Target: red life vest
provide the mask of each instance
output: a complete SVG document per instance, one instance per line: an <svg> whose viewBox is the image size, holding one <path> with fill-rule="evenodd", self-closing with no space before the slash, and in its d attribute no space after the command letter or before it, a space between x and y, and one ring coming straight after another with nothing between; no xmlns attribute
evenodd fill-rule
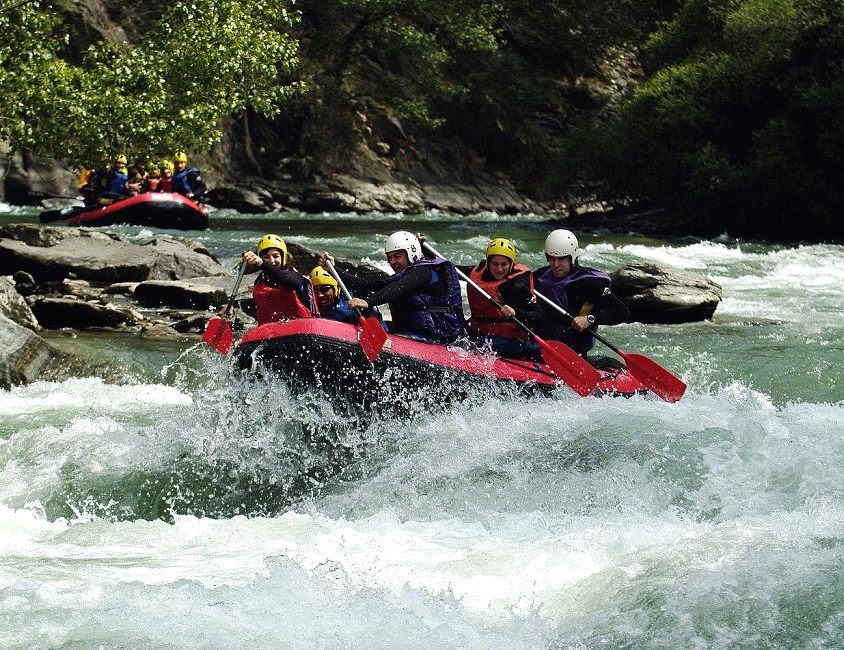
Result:
<svg viewBox="0 0 844 650"><path fill-rule="evenodd" d="M467 288L467 295L471 313L471 317L468 324L470 333L481 336L496 336L521 340L526 338L524 331L508 319L502 317L498 308L470 285ZM533 279L529 268L520 263L513 264L510 273L504 278L500 280L485 280L486 263L485 262L472 269L469 275L470 279L501 303L505 303L499 292L500 286L523 274L528 273L531 294L533 291Z"/></svg>
<svg viewBox="0 0 844 650"><path fill-rule="evenodd" d="M173 186L172 177L166 177L162 176L158 185L157 190L159 192L169 193L173 192Z"/></svg>
<svg viewBox="0 0 844 650"><path fill-rule="evenodd" d="M312 318L318 316L318 312L314 313L302 302L296 290L282 286L273 286L266 283L261 273L256 280L253 289L253 296L259 324L263 324L298 318ZM307 282L307 289L311 294L312 304L316 305L316 300L311 285Z"/></svg>

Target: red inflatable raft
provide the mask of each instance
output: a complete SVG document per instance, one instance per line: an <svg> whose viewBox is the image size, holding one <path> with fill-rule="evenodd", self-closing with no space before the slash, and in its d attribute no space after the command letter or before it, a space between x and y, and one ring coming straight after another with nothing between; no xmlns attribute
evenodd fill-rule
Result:
<svg viewBox="0 0 844 650"><path fill-rule="evenodd" d="M261 373L268 371L283 378L296 389L318 388L330 395L365 405L383 398L420 401L431 405L466 397L474 389L533 394L567 389L544 364L528 361L504 359L455 346L432 344L390 334L381 352L372 364L368 362L358 340L360 329L353 325L325 319L299 319L262 325L247 332L234 349L235 364L241 369ZM602 377L594 394L630 396L647 392L646 387L623 368L600 369Z"/></svg>
<svg viewBox="0 0 844 650"><path fill-rule="evenodd" d="M68 225L79 226L102 226L124 224L186 230L202 230L208 228L209 222L207 213L197 203L182 195L175 193L143 193L126 198L104 207L88 208L69 208L62 210L52 210L43 212L39 217L42 223L65 219Z"/></svg>

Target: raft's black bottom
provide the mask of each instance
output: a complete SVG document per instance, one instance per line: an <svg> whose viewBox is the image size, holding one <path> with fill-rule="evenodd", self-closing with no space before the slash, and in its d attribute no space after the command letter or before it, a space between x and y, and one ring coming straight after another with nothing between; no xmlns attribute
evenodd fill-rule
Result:
<svg viewBox="0 0 844 650"><path fill-rule="evenodd" d="M320 390L344 408L384 411L392 415L411 415L464 401L472 396L549 394L555 386L480 376L385 351L371 364L365 359L360 344L312 334L300 334L241 344L235 349L235 362L238 368L253 374L269 373L284 378L294 391Z"/></svg>

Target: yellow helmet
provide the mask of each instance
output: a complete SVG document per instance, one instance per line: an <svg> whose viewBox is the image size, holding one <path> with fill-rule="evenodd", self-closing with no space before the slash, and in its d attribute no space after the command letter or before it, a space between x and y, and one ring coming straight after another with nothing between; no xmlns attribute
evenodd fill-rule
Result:
<svg viewBox="0 0 844 650"><path fill-rule="evenodd" d="M260 239L256 247L256 254L260 256L263 251L272 248L276 248L281 251L283 258L283 264L286 265L287 261L287 248L285 242L280 236L273 234L267 234Z"/></svg>
<svg viewBox="0 0 844 650"><path fill-rule="evenodd" d="M183 152L175 152L173 156L173 162L176 163L178 162L187 163L187 157L185 153Z"/></svg>
<svg viewBox="0 0 844 650"><path fill-rule="evenodd" d="M126 165L128 161L127 156L123 154L119 154L114 157L114 158L113 162L117 164L124 165Z"/></svg>
<svg viewBox="0 0 844 650"><path fill-rule="evenodd" d="M511 263L515 263L516 253L516 248L512 241L504 238L497 238L490 241L485 252L485 256L488 257L491 255L500 255L509 259Z"/></svg>
<svg viewBox="0 0 844 650"><path fill-rule="evenodd" d="M316 287L325 285L329 285L333 287L336 294L339 290L339 286L337 281L325 270L321 266L317 266L310 272L309 279L313 287Z"/></svg>
<svg viewBox="0 0 844 650"><path fill-rule="evenodd" d="M174 165L172 161L168 160L163 160L160 167L163 172L165 169L171 173L174 171Z"/></svg>

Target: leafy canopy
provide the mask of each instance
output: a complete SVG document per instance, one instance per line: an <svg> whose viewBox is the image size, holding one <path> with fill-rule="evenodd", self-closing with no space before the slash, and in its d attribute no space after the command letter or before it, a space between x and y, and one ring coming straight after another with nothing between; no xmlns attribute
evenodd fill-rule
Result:
<svg viewBox="0 0 844 650"><path fill-rule="evenodd" d="M844 141L844 2L824 0L686 0L675 16L652 35L642 56L649 73L608 129L593 132L580 157L588 176L605 184L606 191L617 196L650 200L704 217L728 218L734 225L730 232L765 232L773 237L794 234L815 238L832 231L844 197L844 174L839 160ZM766 224L764 228L748 228L753 222Z"/></svg>
<svg viewBox="0 0 844 650"><path fill-rule="evenodd" d="M123 150L149 158L175 149L206 150L222 137L219 120L249 107L270 117L278 113L279 105L299 89L299 84L285 81L297 64L297 42L287 34L294 22L289 0L194 0L172 4L155 25L134 44L100 42L89 48L78 66L61 57L69 38L61 32L62 14L48 4L24 3L0 12L0 138L38 154L65 159L72 164L89 163Z"/></svg>

